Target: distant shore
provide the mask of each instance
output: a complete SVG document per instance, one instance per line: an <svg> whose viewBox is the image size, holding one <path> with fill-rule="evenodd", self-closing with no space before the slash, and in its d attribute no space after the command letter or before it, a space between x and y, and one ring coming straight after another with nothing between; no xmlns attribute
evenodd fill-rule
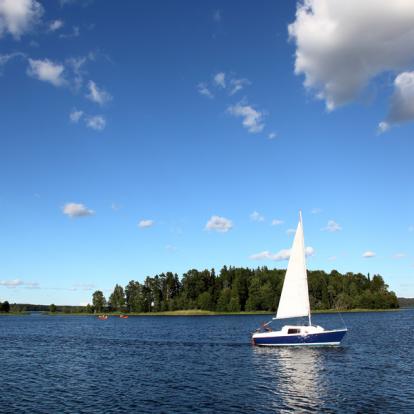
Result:
<svg viewBox="0 0 414 414"><path fill-rule="evenodd" d="M96 314L76 312L72 313L56 312L55 313L49 312L38 312L38 313L51 316L98 316L104 314L110 316L119 317L119 315L136 316L215 316L238 315L274 315L275 312L262 311L240 312L220 312L201 310L194 309L196 310L182 310L158 312L141 313L135 312L126 313L118 312L101 312ZM392 312L401 310L401 308L397 309L360 309L338 310L318 310L312 311L312 314L349 313L380 312ZM8 313L0 313L0 316L22 316L31 314L31 312L13 312Z"/></svg>

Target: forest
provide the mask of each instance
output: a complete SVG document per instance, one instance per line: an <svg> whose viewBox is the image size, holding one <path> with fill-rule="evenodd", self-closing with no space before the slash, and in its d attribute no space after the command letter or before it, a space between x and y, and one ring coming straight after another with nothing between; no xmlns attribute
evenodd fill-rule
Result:
<svg viewBox="0 0 414 414"><path fill-rule="evenodd" d="M92 312L113 311L140 312L154 312L197 309L222 312L265 311L276 311L281 293L285 273L285 269L271 269L260 267L255 269L224 266L217 275L214 269L201 271L192 269L182 275L181 280L176 273L169 272L146 278L143 283L132 280L124 287L118 284L107 299L100 290L94 292L88 311ZM367 276L360 273L350 273L342 274L334 270L329 273L320 270L308 271L308 283L312 310L382 309L391 309L400 307L395 292L390 291L381 275Z"/></svg>

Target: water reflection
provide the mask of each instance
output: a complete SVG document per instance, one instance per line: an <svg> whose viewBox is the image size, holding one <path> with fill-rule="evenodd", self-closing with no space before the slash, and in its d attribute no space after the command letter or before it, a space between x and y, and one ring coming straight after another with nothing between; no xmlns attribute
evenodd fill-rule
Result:
<svg viewBox="0 0 414 414"><path fill-rule="evenodd" d="M320 410L325 399L323 383L324 382L323 373L324 368L321 356L322 349L314 348L268 348L254 347L253 363L258 375L264 383L268 383L268 391L270 394L270 401L272 408L275 412L293 411L308 412L315 412Z"/></svg>

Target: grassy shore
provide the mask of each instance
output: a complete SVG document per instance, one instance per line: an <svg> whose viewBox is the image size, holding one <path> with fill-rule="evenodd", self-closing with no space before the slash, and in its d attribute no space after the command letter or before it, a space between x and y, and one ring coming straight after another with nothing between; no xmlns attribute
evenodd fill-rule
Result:
<svg viewBox="0 0 414 414"><path fill-rule="evenodd" d="M183 310L171 311L157 312L141 313L135 312L125 313L129 316L214 316L237 315L272 315L276 312L261 311L243 312L218 312L203 310L196 310ZM391 312L400 310L398 309L362 309L340 310L330 310L318 310L312 311L312 314L316 314L345 313L376 312ZM94 314L82 313L70 313L54 312L56 313L45 312L46 315L57 316L67 315L72 316L91 316ZM109 316L118 316L123 313L115 312L107 313L103 312L99 314L105 314Z"/></svg>

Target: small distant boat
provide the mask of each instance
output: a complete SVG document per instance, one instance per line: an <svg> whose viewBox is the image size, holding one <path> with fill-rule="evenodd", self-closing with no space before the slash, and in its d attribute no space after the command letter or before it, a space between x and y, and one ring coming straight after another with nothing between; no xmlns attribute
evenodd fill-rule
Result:
<svg viewBox="0 0 414 414"><path fill-rule="evenodd" d="M118 316L123 319L127 319L128 317L128 315L127 315L122 314Z"/></svg>
<svg viewBox="0 0 414 414"><path fill-rule="evenodd" d="M106 315L99 315L98 318L100 320L107 320L108 318L108 316Z"/></svg>
<svg viewBox="0 0 414 414"><path fill-rule="evenodd" d="M269 326L272 321L265 324L252 335L252 341L254 345L265 346L295 346L306 345L315 346L340 345L341 341L347 332L347 328L334 330L326 330L320 326L312 325L308 287L303 227L302 220L302 216L300 211L299 216L299 221L293 243L277 312L275 319L299 318L307 316L309 319L309 325L284 325L280 331L273 331Z"/></svg>

